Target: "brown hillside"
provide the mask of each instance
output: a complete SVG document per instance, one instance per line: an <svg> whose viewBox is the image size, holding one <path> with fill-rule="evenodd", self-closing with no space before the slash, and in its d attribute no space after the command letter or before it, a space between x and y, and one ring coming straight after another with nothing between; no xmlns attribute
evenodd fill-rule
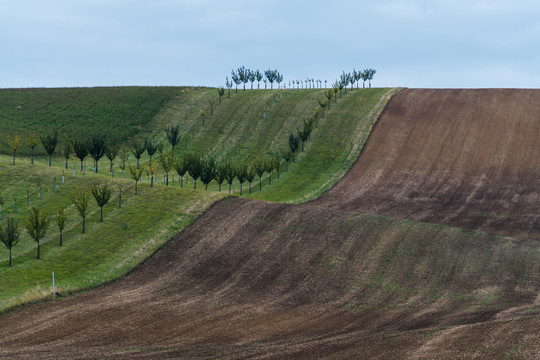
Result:
<svg viewBox="0 0 540 360"><path fill-rule="evenodd" d="M538 227L539 212L535 161L540 160L538 146L538 124L530 113L540 105L540 92L507 90L408 90L397 96L379 121L363 154L348 175L321 199L298 206L234 198L216 204L133 273L105 287L46 303L33 305L0 317L0 358L123 359L318 359L540 359L540 248ZM471 231L435 224L363 214L368 211L463 226L488 232ZM500 103L511 104L510 98L523 102L525 110L514 105L513 113ZM484 129L488 122L499 124L498 131ZM479 210L488 215L467 220ZM499 151L485 155L496 142ZM451 108L458 113L449 121Z"/></svg>
<svg viewBox="0 0 540 360"><path fill-rule="evenodd" d="M365 150L348 175L332 190L316 200L317 206L385 215L444 224L512 236L519 236L540 239L540 90L514 90L486 89L482 90L405 90L398 94L390 103L374 129Z"/></svg>

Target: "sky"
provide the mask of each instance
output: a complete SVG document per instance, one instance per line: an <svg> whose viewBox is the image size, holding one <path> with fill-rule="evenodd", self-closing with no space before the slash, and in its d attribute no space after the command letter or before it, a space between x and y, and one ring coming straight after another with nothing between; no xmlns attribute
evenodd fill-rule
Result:
<svg viewBox="0 0 540 360"><path fill-rule="evenodd" d="M372 0L329 0L266 0L0 0L0 88L115 86L133 85L184 86L222 86L232 70L242 66L255 70L278 69L286 81L310 78L333 81L343 72L368 68L377 69L372 86L401 86L413 88L484 88L489 87L540 88L540 2L520 0Z"/></svg>

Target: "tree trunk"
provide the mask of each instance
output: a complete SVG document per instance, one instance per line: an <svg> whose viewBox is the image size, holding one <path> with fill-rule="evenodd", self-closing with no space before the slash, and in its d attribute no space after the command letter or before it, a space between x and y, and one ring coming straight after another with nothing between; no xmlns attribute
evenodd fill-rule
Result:
<svg viewBox="0 0 540 360"><path fill-rule="evenodd" d="M83 171L83 160L81 160L81 171Z"/></svg>
<svg viewBox="0 0 540 360"><path fill-rule="evenodd" d="M166 186L168 186L168 179L169 181L168 177L168 173L166 173Z"/></svg>
<svg viewBox="0 0 540 360"><path fill-rule="evenodd" d="M213 115L213 106L211 103L211 111L210 115Z"/></svg>
<svg viewBox="0 0 540 360"><path fill-rule="evenodd" d="M68 158L66 158L65 169L68 169Z"/></svg>
<svg viewBox="0 0 540 360"><path fill-rule="evenodd" d="M32 148L31 159L31 164L35 163L34 162L34 155L33 150Z"/></svg>
<svg viewBox="0 0 540 360"><path fill-rule="evenodd" d="M237 95L238 88L236 85L235 92Z"/></svg>
<svg viewBox="0 0 540 360"><path fill-rule="evenodd" d="M251 194L251 182L249 182L249 194Z"/></svg>
<svg viewBox="0 0 540 360"><path fill-rule="evenodd" d="M9 252L9 266L11 269L12 265L12 250L10 247Z"/></svg>
<svg viewBox="0 0 540 360"><path fill-rule="evenodd" d="M219 192L221 192L221 183L217 184L219 185Z"/></svg>
<svg viewBox="0 0 540 360"><path fill-rule="evenodd" d="M110 166L110 170L108 171L112 172L113 163L111 159ZM66 161L66 170L67 168L67 159Z"/></svg>
<svg viewBox="0 0 540 360"><path fill-rule="evenodd" d="M340 100L342 97L342 91L340 88L339 92L340 96Z"/></svg>
<svg viewBox="0 0 540 360"><path fill-rule="evenodd" d="M280 177L280 171L279 167L275 170L277 170L277 179L281 178Z"/></svg>
<svg viewBox="0 0 540 360"><path fill-rule="evenodd" d="M182 189L183 187L183 176L179 176L180 178L180 183Z"/></svg>
<svg viewBox="0 0 540 360"><path fill-rule="evenodd" d="M231 192L231 185L233 184L229 184L229 195Z"/></svg>
<svg viewBox="0 0 540 360"><path fill-rule="evenodd" d="M286 168L285 172L288 172L288 162L286 162Z"/></svg>
<svg viewBox="0 0 540 360"><path fill-rule="evenodd" d="M322 118L326 117L325 116L325 109L323 106L322 114Z"/></svg>
<svg viewBox="0 0 540 360"><path fill-rule="evenodd" d="M230 88L228 88L228 98L230 98Z"/></svg>
<svg viewBox="0 0 540 360"><path fill-rule="evenodd" d="M85 231L85 217L83 217L82 228L82 232L84 235Z"/></svg>
<svg viewBox="0 0 540 360"><path fill-rule="evenodd" d="M97 174L99 172L98 165L98 160L96 160L95 163L95 168Z"/></svg>
<svg viewBox="0 0 540 360"><path fill-rule="evenodd" d="M260 182L260 191L262 188L262 176L259 176Z"/></svg>
<svg viewBox="0 0 540 360"><path fill-rule="evenodd" d="M196 189L196 179L194 179L194 189Z"/></svg>
<svg viewBox="0 0 540 360"><path fill-rule="evenodd" d="M38 240L37 245L37 259L40 259L40 245Z"/></svg>
<svg viewBox="0 0 540 360"><path fill-rule="evenodd" d="M269 173L269 185L271 185L271 173Z"/></svg>
<svg viewBox="0 0 540 360"><path fill-rule="evenodd" d="M240 196L242 196L242 183L240 183Z"/></svg>
<svg viewBox="0 0 540 360"><path fill-rule="evenodd" d="M153 173L151 176L151 187L153 187Z"/></svg>
<svg viewBox="0 0 540 360"><path fill-rule="evenodd" d="M139 168L139 159L141 158L137 158L137 171Z"/></svg>
<svg viewBox="0 0 540 360"><path fill-rule="evenodd" d="M50 168L52 159L50 158L52 158L52 154L49 154L49 166Z"/></svg>
<svg viewBox="0 0 540 360"><path fill-rule="evenodd" d="M60 237L59 246L62 246L62 231L60 231Z"/></svg>
<svg viewBox="0 0 540 360"><path fill-rule="evenodd" d="M304 141L302 141L301 152L304 152Z"/></svg>
<svg viewBox="0 0 540 360"><path fill-rule="evenodd" d="M295 157L293 152L292 156L292 160L294 160L291 162L295 163Z"/></svg>
<svg viewBox="0 0 540 360"><path fill-rule="evenodd" d="M100 207L100 222L103 222L103 207Z"/></svg>
<svg viewBox="0 0 540 360"><path fill-rule="evenodd" d="M121 208L121 192L119 195L119 208Z"/></svg>
<svg viewBox="0 0 540 360"><path fill-rule="evenodd" d="M135 190L135 195L137 195L137 185L138 181L136 181Z"/></svg>
<svg viewBox="0 0 540 360"><path fill-rule="evenodd" d="M13 153L13 165L15 165L15 150Z"/></svg>

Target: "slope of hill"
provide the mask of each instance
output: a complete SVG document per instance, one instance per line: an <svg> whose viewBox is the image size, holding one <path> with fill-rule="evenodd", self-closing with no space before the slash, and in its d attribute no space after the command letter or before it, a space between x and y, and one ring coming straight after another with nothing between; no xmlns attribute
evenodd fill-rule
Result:
<svg viewBox="0 0 540 360"><path fill-rule="evenodd" d="M346 177L320 198L302 205L279 204L243 199L228 199L217 203L132 274L105 287L63 299L29 307L0 317L0 354L17 358L51 357L74 358L180 358L201 359L224 358L311 358L429 359L436 358L513 359L536 359L540 353L540 248L535 227L517 226L522 223L535 224L540 214L533 200L539 195L529 185L538 183L529 173L537 158L536 123L528 113L535 108L539 91L408 90L394 98L371 135L367 147ZM508 208L515 212L517 221L466 223L468 209L493 209L498 215L502 208L499 198L509 203ZM377 212L397 206L396 216L416 218L421 206L428 208L425 220L440 221L433 216L443 211L442 222L459 224L467 229L364 214L363 200ZM463 189L479 177L494 191L480 201ZM482 141L475 141L485 129L485 118L491 118L494 125ZM513 98L515 112L506 112L497 104ZM409 180L402 170L412 165L418 181ZM513 189L504 186L504 181L521 177L525 180L514 183ZM499 152L492 154L491 139L498 139ZM453 122L440 114L458 110ZM504 112L504 127L495 115ZM450 209L465 209L452 218ZM403 199L392 195L401 191L407 194ZM421 116L421 109L436 109ZM443 204L436 202L452 193ZM418 195L408 192L415 185ZM519 201L523 201L524 212L519 210Z"/></svg>

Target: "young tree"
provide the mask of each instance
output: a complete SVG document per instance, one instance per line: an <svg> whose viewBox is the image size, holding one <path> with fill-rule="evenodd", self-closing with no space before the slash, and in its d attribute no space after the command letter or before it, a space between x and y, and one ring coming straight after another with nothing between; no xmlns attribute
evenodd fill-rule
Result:
<svg viewBox="0 0 540 360"><path fill-rule="evenodd" d="M350 76L343 71L341 76L340 77L340 82L339 82L342 87L345 88L345 95L346 93L347 88L346 88L350 81ZM340 99L341 97L341 91L340 93Z"/></svg>
<svg viewBox="0 0 540 360"><path fill-rule="evenodd" d="M280 177L281 159L282 158L278 150L274 155L273 158L274 167L277 172L277 179L281 178Z"/></svg>
<svg viewBox="0 0 540 360"><path fill-rule="evenodd" d="M243 164L236 166L236 172L235 170L236 176L240 184L240 195L242 195L242 185L246 180L248 173L248 169L247 165Z"/></svg>
<svg viewBox="0 0 540 360"><path fill-rule="evenodd" d="M144 144L146 151L149 156L149 161L152 162L152 156L156 153L157 149L157 144L154 143L146 138Z"/></svg>
<svg viewBox="0 0 540 360"><path fill-rule="evenodd" d="M283 80L283 75L279 73L276 70L277 75L276 76L276 81L278 84L278 88L279 88L282 86L280 85Z"/></svg>
<svg viewBox="0 0 540 360"><path fill-rule="evenodd" d="M333 87L334 97L334 102L337 103L337 93L340 92L340 85L342 88L342 84L341 86L338 82L334 83Z"/></svg>
<svg viewBox="0 0 540 360"><path fill-rule="evenodd" d="M265 79L267 78L263 79L263 81L265 85L265 91L267 88L267 79Z"/></svg>
<svg viewBox="0 0 540 360"><path fill-rule="evenodd" d="M160 155L162 152L163 154L164 146L162 142L158 142L156 146L157 146L157 149Z"/></svg>
<svg viewBox="0 0 540 360"><path fill-rule="evenodd" d="M248 76L249 80L251 83L251 90L253 90L253 84L256 79L256 75L254 71L250 70L246 70L248 71Z"/></svg>
<svg viewBox="0 0 540 360"><path fill-rule="evenodd" d="M271 89L273 89L273 83L276 81L278 74L277 70L271 70L269 69L265 71L265 75L267 79L271 84Z"/></svg>
<svg viewBox="0 0 540 360"><path fill-rule="evenodd" d="M354 83L358 80L356 78L354 69L353 68L353 72L348 74L349 78L349 81L351 85L351 89L350 90L352 91L354 87Z"/></svg>
<svg viewBox="0 0 540 360"><path fill-rule="evenodd" d="M73 143L73 147L76 157L80 160L81 164L81 171L83 171L83 162L85 158L88 154L88 142L84 141L75 140Z"/></svg>
<svg viewBox="0 0 540 360"><path fill-rule="evenodd" d="M282 156L286 164L286 167L285 172L288 172L288 167L290 160L291 162L292 156L293 156L291 151L289 150L291 149L287 149L287 151L283 152Z"/></svg>
<svg viewBox="0 0 540 360"><path fill-rule="evenodd" d="M100 222L104 221L103 220L103 208L109 201L112 195L112 193L110 189L106 183L98 185L93 185L91 188L91 192L96 202L96 203L100 209Z"/></svg>
<svg viewBox="0 0 540 360"><path fill-rule="evenodd" d="M225 91L223 87L220 87L216 90L218 90L219 104L220 106L221 104L221 99L224 94Z"/></svg>
<svg viewBox="0 0 540 360"><path fill-rule="evenodd" d="M1 212L1 216L0 220L3 220L4 214L4 209L5 201L2 194L0 192L0 200Z"/></svg>
<svg viewBox="0 0 540 360"><path fill-rule="evenodd" d="M56 222L59 229L60 234L59 241L59 246L62 246L63 242L63 231L65 227L65 224L67 220L67 216L65 213L65 207L61 206L55 213L56 217Z"/></svg>
<svg viewBox="0 0 540 360"><path fill-rule="evenodd" d="M229 186L229 194L231 193L231 189L233 181L236 176L236 171L232 164L228 162L226 162L224 166L225 176L225 178Z"/></svg>
<svg viewBox="0 0 540 360"><path fill-rule="evenodd" d="M129 153L128 149L124 146L122 146L119 151L118 154L119 157L121 161L121 169L124 170L125 170L125 166L128 158L129 157Z"/></svg>
<svg viewBox="0 0 540 360"><path fill-rule="evenodd" d="M266 160L262 159L257 159L254 163L253 165L255 172L259 177L260 183L260 191L262 188L262 176L266 170Z"/></svg>
<svg viewBox="0 0 540 360"><path fill-rule="evenodd" d="M105 151L105 155L110 162L110 167L109 171L112 172L113 166L113 162L117 155L119 150L117 145L110 143L106 146Z"/></svg>
<svg viewBox="0 0 540 360"><path fill-rule="evenodd" d="M225 168L225 164L217 164L216 167L214 180L215 180L219 187L219 190L217 191L221 192L221 186L222 184L225 180L226 172Z"/></svg>
<svg viewBox="0 0 540 360"><path fill-rule="evenodd" d="M300 138L292 133L290 133L289 138L289 147L292 154L292 162L295 163L295 154L298 150L300 142Z"/></svg>
<svg viewBox="0 0 540 360"><path fill-rule="evenodd" d="M40 140L38 135L34 133L30 133L27 139L27 144L31 150L31 164L35 163L34 162L34 154L35 148L39 143Z"/></svg>
<svg viewBox="0 0 540 360"><path fill-rule="evenodd" d="M322 109L322 118L324 118L325 110L325 109L328 105L328 100L324 99L326 100L318 100L318 102L320 106Z"/></svg>
<svg viewBox="0 0 540 360"><path fill-rule="evenodd" d="M271 185L271 177L272 173L276 167L276 163L274 159L275 158L271 158L267 160L265 166L266 164L265 170L269 175L268 181L268 185Z"/></svg>
<svg viewBox="0 0 540 360"><path fill-rule="evenodd" d="M201 180L205 186L205 190L207 190L207 187L210 182L215 178L216 168L216 164L215 159L211 157L206 157L202 162Z"/></svg>
<svg viewBox="0 0 540 360"><path fill-rule="evenodd" d="M143 168L134 167L131 165L128 166L129 172L130 170L131 177L135 182L135 195L137 195L137 188L138 182L142 176Z"/></svg>
<svg viewBox="0 0 540 360"><path fill-rule="evenodd" d="M246 180L249 184L249 194L251 194L251 186L256 174L255 170L253 165L251 165L247 168L246 175Z"/></svg>
<svg viewBox="0 0 540 360"><path fill-rule="evenodd" d="M367 72L367 79L369 82L369 88L371 88L371 81L373 78L376 72L376 70L371 68L367 70L368 74Z"/></svg>
<svg viewBox="0 0 540 360"><path fill-rule="evenodd" d="M200 111L200 115L202 119L202 127L206 126L205 125L205 118L207 115L206 111L202 109Z"/></svg>
<svg viewBox="0 0 540 360"><path fill-rule="evenodd" d="M172 125L166 128L165 129L167 139L169 143L172 147L172 151L174 154L174 149L176 145L178 145L181 139L180 132L180 127L177 123L176 125Z"/></svg>
<svg viewBox="0 0 540 360"><path fill-rule="evenodd" d="M77 190L72 191L69 195L70 199L79 213L82 219L82 233L85 234L85 221L89 204L90 193L86 189L82 188Z"/></svg>
<svg viewBox="0 0 540 360"><path fill-rule="evenodd" d="M132 153L137 160L137 165L136 169L139 169L139 161L142 155L146 149L145 146L146 145L140 142L136 141L131 145L130 149Z"/></svg>
<svg viewBox="0 0 540 360"><path fill-rule="evenodd" d="M232 80L230 83L227 76L226 78L226 86L228 90L228 98L230 98L230 89L232 88L233 84Z"/></svg>
<svg viewBox="0 0 540 360"><path fill-rule="evenodd" d="M11 135L7 135L7 138L9 145L11 148L13 152L13 163L11 164L15 165L16 152L20 145L20 137L21 136L17 135L13 138L12 139Z"/></svg>
<svg viewBox="0 0 540 360"><path fill-rule="evenodd" d="M187 162L185 159L185 157L182 157L182 158L176 161L174 165L175 170L179 176L181 188L183 187L183 177L186 173L188 169Z"/></svg>
<svg viewBox="0 0 540 360"><path fill-rule="evenodd" d="M242 83L242 82L239 77L238 74L235 73L234 70L231 70L231 74L232 80L236 85L235 92L236 94L238 90L238 85Z"/></svg>
<svg viewBox="0 0 540 360"><path fill-rule="evenodd" d="M245 92L245 85L249 80L249 72L250 70L245 68L245 66L243 66L237 69L237 71L239 80L243 83L243 89Z"/></svg>
<svg viewBox="0 0 540 360"><path fill-rule="evenodd" d="M359 87L359 83L362 78L362 71L356 71L354 68L353 71L352 76L353 76L355 81L357 85L357 90Z"/></svg>
<svg viewBox="0 0 540 360"><path fill-rule="evenodd" d="M325 93L325 97L327 98L328 104L327 102L328 108L328 110L330 110L330 106L332 97L334 96L334 91L332 87L331 89L328 89Z"/></svg>
<svg viewBox="0 0 540 360"><path fill-rule="evenodd" d="M263 74L258 70L256 70L255 73L255 77L257 81L258 85L257 89L260 89L260 82L263 78Z"/></svg>
<svg viewBox="0 0 540 360"><path fill-rule="evenodd" d="M151 185L149 186L153 187L153 183L154 183L153 179L155 174L156 174L157 169L157 165L155 160L150 160L149 164L145 163L146 172L151 176Z"/></svg>
<svg viewBox="0 0 540 360"><path fill-rule="evenodd" d="M209 101L208 102L210 106L210 116L214 115L213 114L213 107L215 103L215 100L211 98L207 100Z"/></svg>
<svg viewBox="0 0 540 360"><path fill-rule="evenodd" d="M28 234L37 244L37 259L40 259L40 241L44 236L46 232L49 222L48 214L45 212L40 212L38 208L32 207L28 218L24 220Z"/></svg>
<svg viewBox="0 0 540 360"><path fill-rule="evenodd" d="M159 163L163 169L166 173L166 186L168 186L168 175L170 171L173 167L176 162L176 158L174 154L174 153L171 152L173 151L169 152L160 153L159 159Z"/></svg>
<svg viewBox="0 0 540 360"><path fill-rule="evenodd" d="M20 235L17 224L14 219L10 218L7 221L6 227L0 226L0 240L4 245L9 252L9 267L12 268L12 249L18 244L20 239Z"/></svg>
<svg viewBox="0 0 540 360"><path fill-rule="evenodd" d="M192 178L194 182L194 189L196 189L196 184L197 180L200 176L202 171L202 162L200 156L196 154L192 153L186 153L185 157L188 163L188 172L189 174Z"/></svg>
<svg viewBox="0 0 540 360"><path fill-rule="evenodd" d="M99 172L98 163L101 158L105 155L106 147L106 139L105 135L94 135L91 140L89 146L89 152L90 156L94 159L95 167L95 172L97 173Z"/></svg>
<svg viewBox="0 0 540 360"><path fill-rule="evenodd" d="M61 152L65 159L65 169L68 169L68 162L72 152L73 152L73 147L71 142L67 135L65 136L65 140L62 147Z"/></svg>
<svg viewBox="0 0 540 360"><path fill-rule="evenodd" d="M305 143L308 139L310 135L312 130L312 125L311 127L310 123L305 120L304 121L304 126L302 130L300 132L299 130L298 136L302 142L301 148L301 152L304 152L304 145Z"/></svg>
<svg viewBox="0 0 540 360"><path fill-rule="evenodd" d="M368 80L369 76L369 69L365 69L361 71L361 77L363 81L363 88L365 88L365 82Z"/></svg>
<svg viewBox="0 0 540 360"><path fill-rule="evenodd" d="M53 132L49 132L44 135L40 137L41 142L46 152L49 156L49 166L51 166L52 158L52 156L54 152L58 142L58 133L59 132L55 131Z"/></svg>

